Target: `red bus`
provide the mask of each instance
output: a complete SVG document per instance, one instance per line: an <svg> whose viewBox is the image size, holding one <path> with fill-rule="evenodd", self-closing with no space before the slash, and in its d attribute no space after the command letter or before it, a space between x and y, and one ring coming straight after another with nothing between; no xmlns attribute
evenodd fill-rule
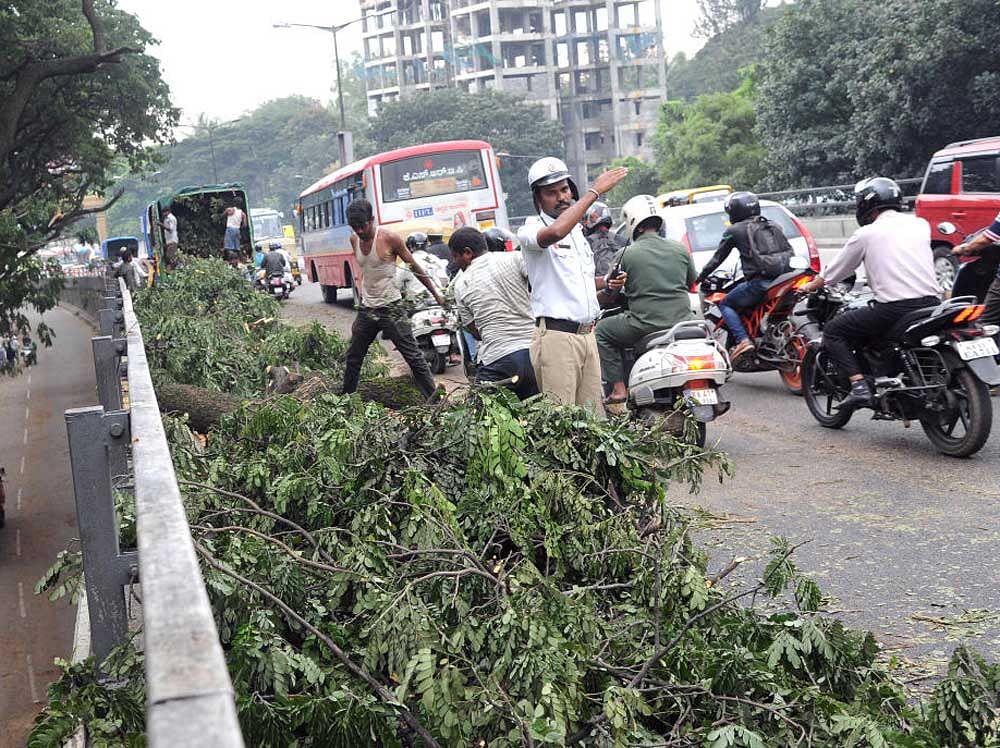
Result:
<svg viewBox="0 0 1000 748"><path fill-rule="evenodd" d="M364 197L372 203L377 223L399 233L404 239L412 229L427 232L427 224L440 225L446 239L453 230L464 225L472 225L484 230L495 225L508 228L508 220L494 152L487 142L475 140L459 140L420 145L377 154L350 164L322 178L301 193L298 200L299 232L306 273L311 281L321 284L324 300L330 303L336 302L338 289L352 289L355 304L360 301L360 273L350 246L351 230L346 221L346 207L353 199Z"/></svg>

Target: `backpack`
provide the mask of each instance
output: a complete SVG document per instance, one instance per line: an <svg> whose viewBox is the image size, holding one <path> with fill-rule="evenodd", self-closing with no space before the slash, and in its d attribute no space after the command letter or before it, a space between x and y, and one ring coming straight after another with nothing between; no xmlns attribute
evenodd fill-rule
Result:
<svg viewBox="0 0 1000 748"><path fill-rule="evenodd" d="M779 226L764 217L756 217L748 222L747 231L751 254L763 277L767 279L774 279L787 272L791 269L790 260L794 253L792 246Z"/></svg>

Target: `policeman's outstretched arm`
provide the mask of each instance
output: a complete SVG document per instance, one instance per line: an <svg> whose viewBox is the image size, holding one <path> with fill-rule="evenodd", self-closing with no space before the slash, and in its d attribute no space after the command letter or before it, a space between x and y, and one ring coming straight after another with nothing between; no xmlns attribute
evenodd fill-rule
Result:
<svg viewBox="0 0 1000 748"><path fill-rule="evenodd" d="M552 224L545 227L538 232L537 240L540 247L545 248L555 244L570 234L574 227L579 224L588 208L606 192L612 189L624 179L628 172L627 167L617 167L601 174L594 182L593 186L586 191L581 197L561 214Z"/></svg>

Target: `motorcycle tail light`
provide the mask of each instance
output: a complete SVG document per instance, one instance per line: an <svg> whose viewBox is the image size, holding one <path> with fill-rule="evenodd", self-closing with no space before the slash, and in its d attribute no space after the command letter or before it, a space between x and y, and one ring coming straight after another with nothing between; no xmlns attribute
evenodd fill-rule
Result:
<svg viewBox="0 0 1000 748"><path fill-rule="evenodd" d="M709 355L703 355L688 357L686 358L687 370L696 371L715 368L715 357L714 353Z"/></svg>
<svg viewBox="0 0 1000 748"><path fill-rule="evenodd" d="M804 275L799 278L793 283L793 289L799 289L803 287L808 284L811 280L810 276Z"/></svg>
<svg viewBox="0 0 1000 748"><path fill-rule="evenodd" d="M971 305L963 309L954 317L953 321L958 324L970 322L974 321L980 317L985 310L985 306L978 304L976 305Z"/></svg>

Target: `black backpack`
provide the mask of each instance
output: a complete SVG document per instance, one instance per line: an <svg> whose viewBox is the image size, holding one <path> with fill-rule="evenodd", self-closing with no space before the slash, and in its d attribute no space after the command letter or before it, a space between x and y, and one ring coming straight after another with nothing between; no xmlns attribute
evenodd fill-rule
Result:
<svg viewBox="0 0 1000 748"><path fill-rule="evenodd" d="M763 216L752 218L747 224L747 233L751 254L763 277L767 279L774 279L791 270L790 260L794 253L792 246L780 227Z"/></svg>

